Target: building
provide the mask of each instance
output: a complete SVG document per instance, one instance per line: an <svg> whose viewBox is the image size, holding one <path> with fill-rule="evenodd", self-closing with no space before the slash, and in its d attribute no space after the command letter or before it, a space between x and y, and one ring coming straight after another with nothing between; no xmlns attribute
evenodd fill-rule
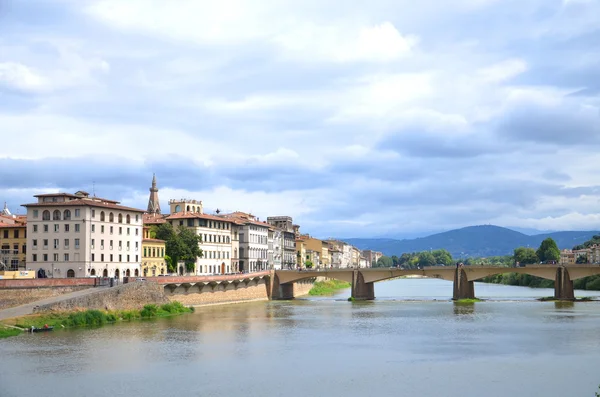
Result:
<svg viewBox="0 0 600 397"><path fill-rule="evenodd" d="M366 261L368 266L366 267L371 267L375 265L379 259L383 256L383 253L381 252L370 250L363 250L362 252L362 256L364 257Z"/></svg>
<svg viewBox="0 0 600 397"><path fill-rule="evenodd" d="M361 253L359 249L353 246L351 246L351 265L356 268L359 267L360 267L360 261Z"/></svg>
<svg viewBox="0 0 600 397"><path fill-rule="evenodd" d="M563 249L560 253L560 257L559 264L564 265L571 265L576 263L575 253L571 250L567 249Z"/></svg>
<svg viewBox="0 0 600 397"><path fill-rule="evenodd" d="M282 233L283 248L282 269L295 269L297 266L297 258L296 249L295 236L294 232L284 231Z"/></svg>
<svg viewBox="0 0 600 397"><path fill-rule="evenodd" d="M331 267L334 268L341 268L342 262L342 252L338 247L337 245L329 243L328 249L329 255L330 253Z"/></svg>
<svg viewBox="0 0 600 397"><path fill-rule="evenodd" d="M87 192L79 191L74 194L60 193L36 195L38 202L24 205L27 209L27 259L28 267L54 278L79 277L94 277L99 276L121 278L125 276L139 276L141 269L142 223L143 210L123 206L117 201L90 196Z"/></svg>
<svg viewBox="0 0 600 397"><path fill-rule="evenodd" d="M215 215L204 214L202 201L185 199L169 201L171 214L165 218L176 230L180 227L188 228L201 237L200 246L202 250L202 257L197 257L194 274L201 275L234 273L238 271L237 262L238 253L236 245L232 243L234 232L237 239L237 229L234 220ZM178 270L179 274L187 273L181 264Z"/></svg>
<svg viewBox="0 0 600 397"><path fill-rule="evenodd" d="M156 276L168 274L167 264L165 260L166 242L163 240L152 238L150 226L144 226L143 229L142 252L142 256L141 271L143 276Z"/></svg>
<svg viewBox="0 0 600 397"><path fill-rule="evenodd" d="M158 191L156 177L153 173L152 185L149 189L150 193L147 210L147 214L161 214L160 203L158 195Z"/></svg>
<svg viewBox="0 0 600 397"><path fill-rule="evenodd" d="M12 215L8 209L5 202L4 210L0 213L0 270L12 270L14 271L26 269L26 250L27 244L26 217Z"/></svg>
<svg viewBox="0 0 600 397"><path fill-rule="evenodd" d="M283 236L284 231L276 227L271 227L269 230L269 236L268 240L269 248L269 263L271 269L280 270L284 267L282 267L284 253Z"/></svg>
<svg viewBox="0 0 600 397"><path fill-rule="evenodd" d="M272 229L271 225L265 222L261 222L258 218L251 214L237 211L230 214L221 215L223 219L227 219L236 224L239 238L239 271L244 272L255 272L269 269L269 230Z"/></svg>
<svg viewBox="0 0 600 397"><path fill-rule="evenodd" d="M296 239L295 231L300 229L298 225L294 225L292 217L286 216L273 216L271 217L267 217L267 222L280 232L281 245L281 269L292 269L296 268L297 259L295 238ZM274 249L275 251L276 241L278 236L274 233ZM275 268L280 264L274 259L274 264Z"/></svg>

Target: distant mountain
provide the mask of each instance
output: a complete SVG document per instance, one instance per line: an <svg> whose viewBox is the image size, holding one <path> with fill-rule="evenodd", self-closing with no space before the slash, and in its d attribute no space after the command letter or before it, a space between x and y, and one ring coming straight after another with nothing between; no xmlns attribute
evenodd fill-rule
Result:
<svg viewBox="0 0 600 397"><path fill-rule="evenodd" d="M512 254L514 249L521 246L530 247L537 249L542 241L548 237L553 238L560 249L571 248L588 240L595 234L600 234L598 231L569 231L545 233L533 235L528 235L506 228L490 225L472 226L414 239L377 239L355 238L343 239L347 242L361 249L368 249L380 251L389 256L394 255L399 256L403 253L440 249L447 249L455 258L466 257L485 257Z"/></svg>

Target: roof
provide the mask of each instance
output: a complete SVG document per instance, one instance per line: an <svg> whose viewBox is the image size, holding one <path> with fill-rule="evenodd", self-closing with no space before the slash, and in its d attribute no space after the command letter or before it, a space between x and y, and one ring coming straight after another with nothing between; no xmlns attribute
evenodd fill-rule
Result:
<svg viewBox="0 0 600 397"><path fill-rule="evenodd" d="M165 243L165 240L150 238L145 238L141 241L144 242L162 243Z"/></svg>
<svg viewBox="0 0 600 397"><path fill-rule="evenodd" d="M205 219L210 220L221 221L229 223L236 223L231 219L225 218L220 216L204 214L203 213L187 212L179 212L168 215L165 219L167 220L186 219Z"/></svg>
<svg viewBox="0 0 600 397"><path fill-rule="evenodd" d="M169 215L163 215L151 213L145 213L143 216L143 224L161 224L166 223L166 217Z"/></svg>
<svg viewBox="0 0 600 397"><path fill-rule="evenodd" d="M135 212L143 213L146 211L140 209L114 204L118 202L110 201L98 201L87 199L75 199L70 201L62 202L56 202L38 203L24 204L21 206L28 207L53 207L76 206L85 206L118 210L130 211Z"/></svg>
<svg viewBox="0 0 600 397"><path fill-rule="evenodd" d="M79 191L74 194L66 193L63 192L53 193L35 195L33 196L37 198L42 197L52 197L59 196L72 198L74 199L89 198L89 193L88 193L84 191ZM93 199L110 203L117 204L120 202L118 201L103 198L93 197Z"/></svg>
<svg viewBox="0 0 600 397"><path fill-rule="evenodd" d="M5 223L0 221L0 228L26 228L26 224L22 223L17 223L11 224Z"/></svg>

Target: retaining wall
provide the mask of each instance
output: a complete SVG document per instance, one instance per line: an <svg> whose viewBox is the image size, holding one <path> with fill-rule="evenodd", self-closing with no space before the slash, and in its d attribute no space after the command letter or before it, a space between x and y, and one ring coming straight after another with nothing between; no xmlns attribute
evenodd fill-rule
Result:
<svg viewBox="0 0 600 397"><path fill-rule="evenodd" d="M34 288L20 288L0 289L0 310L30 303L44 299L69 293L90 288L89 286L73 286L71 287L50 287L42 288L38 287Z"/></svg>

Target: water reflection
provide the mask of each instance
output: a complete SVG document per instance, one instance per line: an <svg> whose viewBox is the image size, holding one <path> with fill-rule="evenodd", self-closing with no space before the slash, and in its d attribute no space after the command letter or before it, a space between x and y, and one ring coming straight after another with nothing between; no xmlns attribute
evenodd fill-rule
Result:
<svg viewBox="0 0 600 397"><path fill-rule="evenodd" d="M454 302L453 307L453 311L455 316L462 317L468 319L472 319L472 318L475 314L475 303L464 303Z"/></svg>

